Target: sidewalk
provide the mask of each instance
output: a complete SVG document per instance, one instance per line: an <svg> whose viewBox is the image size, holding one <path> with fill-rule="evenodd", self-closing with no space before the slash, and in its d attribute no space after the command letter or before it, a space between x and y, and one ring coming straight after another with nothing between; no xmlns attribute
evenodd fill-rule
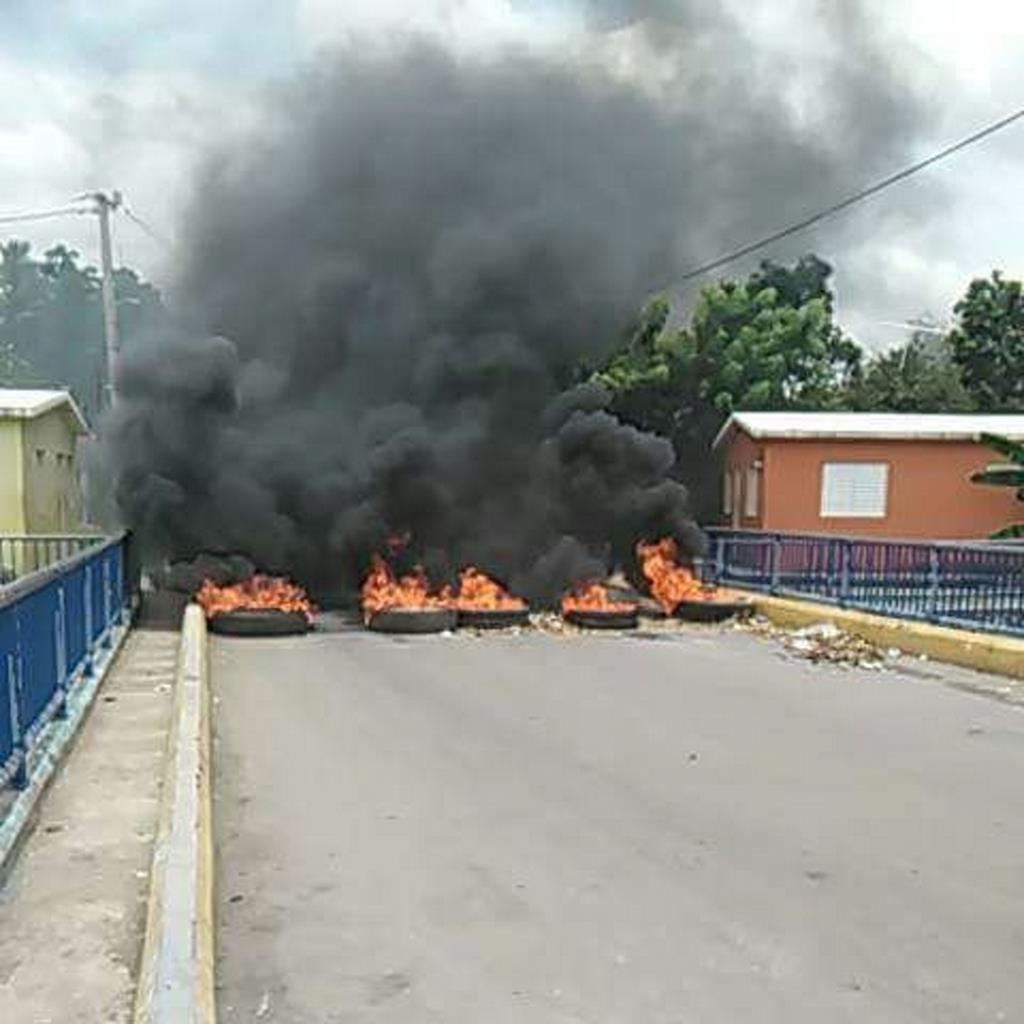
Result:
<svg viewBox="0 0 1024 1024"><path fill-rule="evenodd" d="M0 1020L7 1024L109 1024L130 1020L138 959L145 925L147 887L170 710L180 615L166 606L147 609L138 628L132 632L99 693L78 740L41 804L38 823L0 893Z"/></svg>

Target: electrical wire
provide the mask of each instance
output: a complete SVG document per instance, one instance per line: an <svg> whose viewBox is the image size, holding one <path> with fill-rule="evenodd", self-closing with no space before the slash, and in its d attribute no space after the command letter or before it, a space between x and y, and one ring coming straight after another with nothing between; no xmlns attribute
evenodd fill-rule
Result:
<svg viewBox="0 0 1024 1024"><path fill-rule="evenodd" d="M1024 118L1024 107L924 159L923 159L787 227L683 273L675 281L682 283L704 275L802 231L861 202L966 148L1006 128Z"/></svg>
<svg viewBox="0 0 1024 1024"><path fill-rule="evenodd" d="M124 214L144 232L151 238L169 251L173 250L174 246L168 239L159 232L150 226L141 218L134 213L123 202L120 208Z"/></svg>
<svg viewBox="0 0 1024 1024"><path fill-rule="evenodd" d="M48 210L28 212L4 215L0 215L0 224L34 221L59 217L74 214L88 214L94 212L90 209L77 206L70 206Z"/></svg>

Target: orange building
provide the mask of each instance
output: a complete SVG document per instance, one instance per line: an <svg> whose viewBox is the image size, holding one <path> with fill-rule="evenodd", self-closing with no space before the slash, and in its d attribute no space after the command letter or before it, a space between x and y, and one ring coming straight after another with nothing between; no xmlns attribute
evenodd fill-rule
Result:
<svg viewBox="0 0 1024 1024"><path fill-rule="evenodd" d="M983 432L1024 440L1024 415L992 415L756 412L732 414L712 446L722 460L722 523L736 528L899 538L953 539L984 538L1009 522L1024 519L1024 504L1017 500L1013 489L978 485L969 481L972 473L1001 459L978 440Z"/></svg>

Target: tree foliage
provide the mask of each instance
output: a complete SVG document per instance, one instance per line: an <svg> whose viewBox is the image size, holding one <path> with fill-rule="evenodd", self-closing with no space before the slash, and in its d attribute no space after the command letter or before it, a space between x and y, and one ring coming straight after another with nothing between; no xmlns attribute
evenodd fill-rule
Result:
<svg viewBox="0 0 1024 1024"><path fill-rule="evenodd" d="M960 366L954 361L948 338L929 330L926 325L925 330L917 331L907 343L871 357L849 389L849 402L852 409L863 411L915 412L932 413L973 411L975 405L961 378Z"/></svg>
<svg viewBox="0 0 1024 1024"><path fill-rule="evenodd" d="M1017 500L1024 501L1024 444L999 435L983 434L982 441L992 449L1009 460L1006 464L991 465L971 476L973 482L985 485L1015 488ZM1024 537L1024 522L1010 524L995 533L992 538L1001 539Z"/></svg>
<svg viewBox="0 0 1024 1024"><path fill-rule="evenodd" d="M15 240L0 244L0 384L7 386L69 387L88 417L95 417L101 407L106 360L100 279L95 267L81 265L79 254L63 245L54 246L35 260L27 243ZM153 328L162 314L161 298L156 289L126 267L114 271L123 344L128 345L143 332Z"/></svg>
<svg viewBox="0 0 1024 1024"><path fill-rule="evenodd" d="M818 257L807 256L791 267L767 261L744 282L719 281L702 289L688 326L670 328L671 304L660 296L646 306L624 345L593 377L612 394L611 409L628 423L669 436L676 447L680 473L697 492L698 505L705 499L706 465L710 443L727 416L734 410L818 409L842 407L849 384L859 373L861 350L840 332L832 320L833 300L828 283L832 268Z"/></svg>
<svg viewBox="0 0 1024 1024"><path fill-rule="evenodd" d="M965 296L953 308L959 322L949 337L954 359L960 368L964 384L978 409L993 412L1024 410L1024 290L1020 281L1006 279L996 270L990 278L972 280Z"/></svg>

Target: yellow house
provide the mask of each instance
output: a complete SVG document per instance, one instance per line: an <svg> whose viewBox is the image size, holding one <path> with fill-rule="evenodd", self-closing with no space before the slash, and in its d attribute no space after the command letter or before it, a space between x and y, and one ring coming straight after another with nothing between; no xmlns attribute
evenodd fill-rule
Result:
<svg viewBox="0 0 1024 1024"><path fill-rule="evenodd" d="M88 425L70 394L63 390L15 389L0 388L0 534L53 534L78 532L82 525L82 500L76 452L78 438L89 433Z"/></svg>

